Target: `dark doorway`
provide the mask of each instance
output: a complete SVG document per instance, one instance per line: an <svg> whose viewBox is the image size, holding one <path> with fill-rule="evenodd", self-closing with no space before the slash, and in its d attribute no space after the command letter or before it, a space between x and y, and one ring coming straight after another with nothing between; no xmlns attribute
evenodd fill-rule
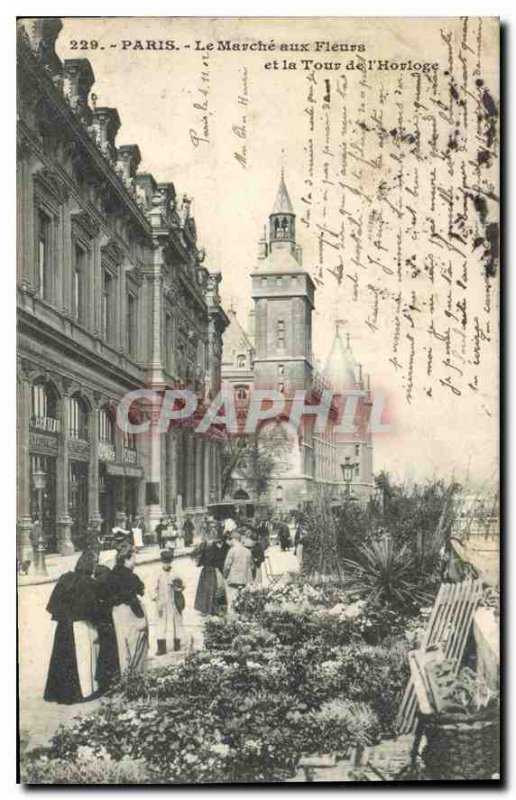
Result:
<svg viewBox="0 0 516 800"><path fill-rule="evenodd" d="M125 478L125 486L124 488L125 492L124 507L127 518L133 520L136 518L138 507L138 491L139 479Z"/></svg>
<svg viewBox="0 0 516 800"><path fill-rule="evenodd" d="M43 536L44 535L47 553L57 553L56 506L56 457L31 455L30 461L31 473L30 513L33 521L37 518L41 519Z"/></svg>
<svg viewBox="0 0 516 800"><path fill-rule="evenodd" d="M83 462L74 461L70 461L69 466L69 510L72 521L72 539L76 549L83 550L87 543L88 517L88 464Z"/></svg>
<svg viewBox="0 0 516 800"><path fill-rule="evenodd" d="M107 474L104 465L101 464L99 474L99 511L102 519L101 530L101 534L102 538L110 538L111 532L115 524L115 515L116 511L115 500L115 482L116 478Z"/></svg>

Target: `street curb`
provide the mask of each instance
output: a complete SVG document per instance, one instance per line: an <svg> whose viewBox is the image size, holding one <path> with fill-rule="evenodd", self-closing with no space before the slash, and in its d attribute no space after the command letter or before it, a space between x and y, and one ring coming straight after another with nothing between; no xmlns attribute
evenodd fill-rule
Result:
<svg viewBox="0 0 516 800"><path fill-rule="evenodd" d="M53 583L56 583L60 576L60 574L52 577L50 576L18 576L18 589ZM138 553L137 555L136 566L152 563L156 563L160 562L160 558L159 553L142 553L143 558L138 561ZM174 554L174 560L189 557L196 548L194 547L190 548L186 548Z"/></svg>

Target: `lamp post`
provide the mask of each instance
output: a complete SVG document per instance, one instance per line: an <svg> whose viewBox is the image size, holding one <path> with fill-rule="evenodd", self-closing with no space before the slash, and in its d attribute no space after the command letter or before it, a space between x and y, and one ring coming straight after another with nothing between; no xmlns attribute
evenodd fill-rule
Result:
<svg viewBox="0 0 516 800"><path fill-rule="evenodd" d="M351 493L350 489L353 475L354 471L354 464L350 463L350 457L346 455L345 459L345 463L341 464L341 468L344 482L346 486L346 490L345 495L347 500L349 500Z"/></svg>
<svg viewBox="0 0 516 800"><path fill-rule="evenodd" d="M46 486L46 474L43 469L39 468L33 472L33 479L34 487L37 492L38 506L37 533L34 537L35 541L33 542L34 552L34 564L36 573L40 575L47 575L45 559L46 547L45 538L43 532L43 493Z"/></svg>

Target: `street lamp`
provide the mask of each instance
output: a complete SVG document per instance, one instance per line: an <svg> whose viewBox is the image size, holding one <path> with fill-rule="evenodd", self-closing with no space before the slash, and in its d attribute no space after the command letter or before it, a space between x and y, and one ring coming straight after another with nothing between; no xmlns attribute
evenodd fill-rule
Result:
<svg viewBox="0 0 516 800"><path fill-rule="evenodd" d="M43 530L43 493L46 487L46 474L43 469L39 468L33 472L33 481L34 487L37 492L38 520L38 533L33 544L35 556L34 557L34 564L36 573L40 575L47 575L45 560L46 545Z"/></svg>
<svg viewBox="0 0 516 800"><path fill-rule="evenodd" d="M345 463L341 464L341 468L344 482L346 485L346 499L350 500L350 489L353 475L354 471L354 464L350 463L350 457L346 455L345 459Z"/></svg>

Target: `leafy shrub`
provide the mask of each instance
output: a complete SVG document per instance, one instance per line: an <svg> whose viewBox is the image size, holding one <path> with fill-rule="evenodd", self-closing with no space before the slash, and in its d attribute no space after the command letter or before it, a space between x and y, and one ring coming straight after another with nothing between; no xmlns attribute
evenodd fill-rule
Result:
<svg viewBox="0 0 516 800"><path fill-rule="evenodd" d="M103 706L99 712L77 720L54 735L48 757L59 762L73 761L82 748L89 745L95 754L107 753L114 761L129 758L146 763L146 780L160 783L270 781L282 780L294 771L302 754L345 748L351 745L375 740L381 723L374 707L379 698L370 684L367 693L373 701L368 709L364 689L350 685L366 662L372 671L373 662L354 648L330 646L323 641L306 643L301 647L278 647L258 655L258 660L232 658L223 651L190 656L182 666L170 666L146 675L137 696L134 687L121 687L123 694ZM352 666L358 656L361 666L353 672ZM380 678L385 684L387 669ZM345 697L351 687L353 696Z"/></svg>
<svg viewBox="0 0 516 800"><path fill-rule="evenodd" d="M363 746L374 744L379 740L380 728L377 716L367 704L346 699L336 698L325 703L321 706L320 710L312 714L308 722L308 732L312 740L317 742L322 752L335 751L340 755L344 755L351 740Z"/></svg>
<svg viewBox="0 0 516 800"><path fill-rule="evenodd" d="M318 608L330 608L339 603L350 603L350 593L343 589L342 582L331 580L320 581L313 578L309 580L304 576L294 576L285 584L269 587L248 587L240 592L234 604L234 611L240 615L255 619L259 617L267 606L289 603Z"/></svg>
<svg viewBox="0 0 516 800"><path fill-rule="evenodd" d="M421 623L419 609L408 609L403 613L389 604L373 603L364 604L362 612L355 620L354 629L367 644L384 644L405 638L409 629L415 632ZM407 611L413 611L411 616Z"/></svg>
<svg viewBox="0 0 516 800"><path fill-rule="evenodd" d="M142 784L150 782L150 778L143 760L136 760L126 757L118 761L113 760L108 753L95 753L90 747L81 747L74 760L52 759L44 755L34 759L26 758L21 765L21 778L23 784L81 784L85 785L104 784Z"/></svg>
<svg viewBox="0 0 516 800"><path fill-rule="evenodd" d="M417 565L414 550L408 545L397 546L388 534L378 540L372 539L360 546L355 560L347 559L343 561L346 572L345 585L373 605L388 604L397 609L413 609L428 601L431 595L424 576Z"/></svg>
<svg viewBox="0 0 516 800"><path fill-rule="evenodd" d="M204 632L206 646L208 650L225 650L229 648L236 648L238 641L241 647L245 646L250 650L264 649L278 645L277 637L257 622L250 620L245 620L237 616L230 616L225 618L212 617L206 620Z"/></svg>
<svg viewBox="0 0 516 800"><path fill-rule="evenodd" d="M407 658L407 646L399 642L396 646L382 647L356 643L346 648L342 648L338 657L341 686L341 694L350 699L368 703L379 719L382 732L386 736L395 734L394 725L398 709L409 675L409 670Z"/></svg>

